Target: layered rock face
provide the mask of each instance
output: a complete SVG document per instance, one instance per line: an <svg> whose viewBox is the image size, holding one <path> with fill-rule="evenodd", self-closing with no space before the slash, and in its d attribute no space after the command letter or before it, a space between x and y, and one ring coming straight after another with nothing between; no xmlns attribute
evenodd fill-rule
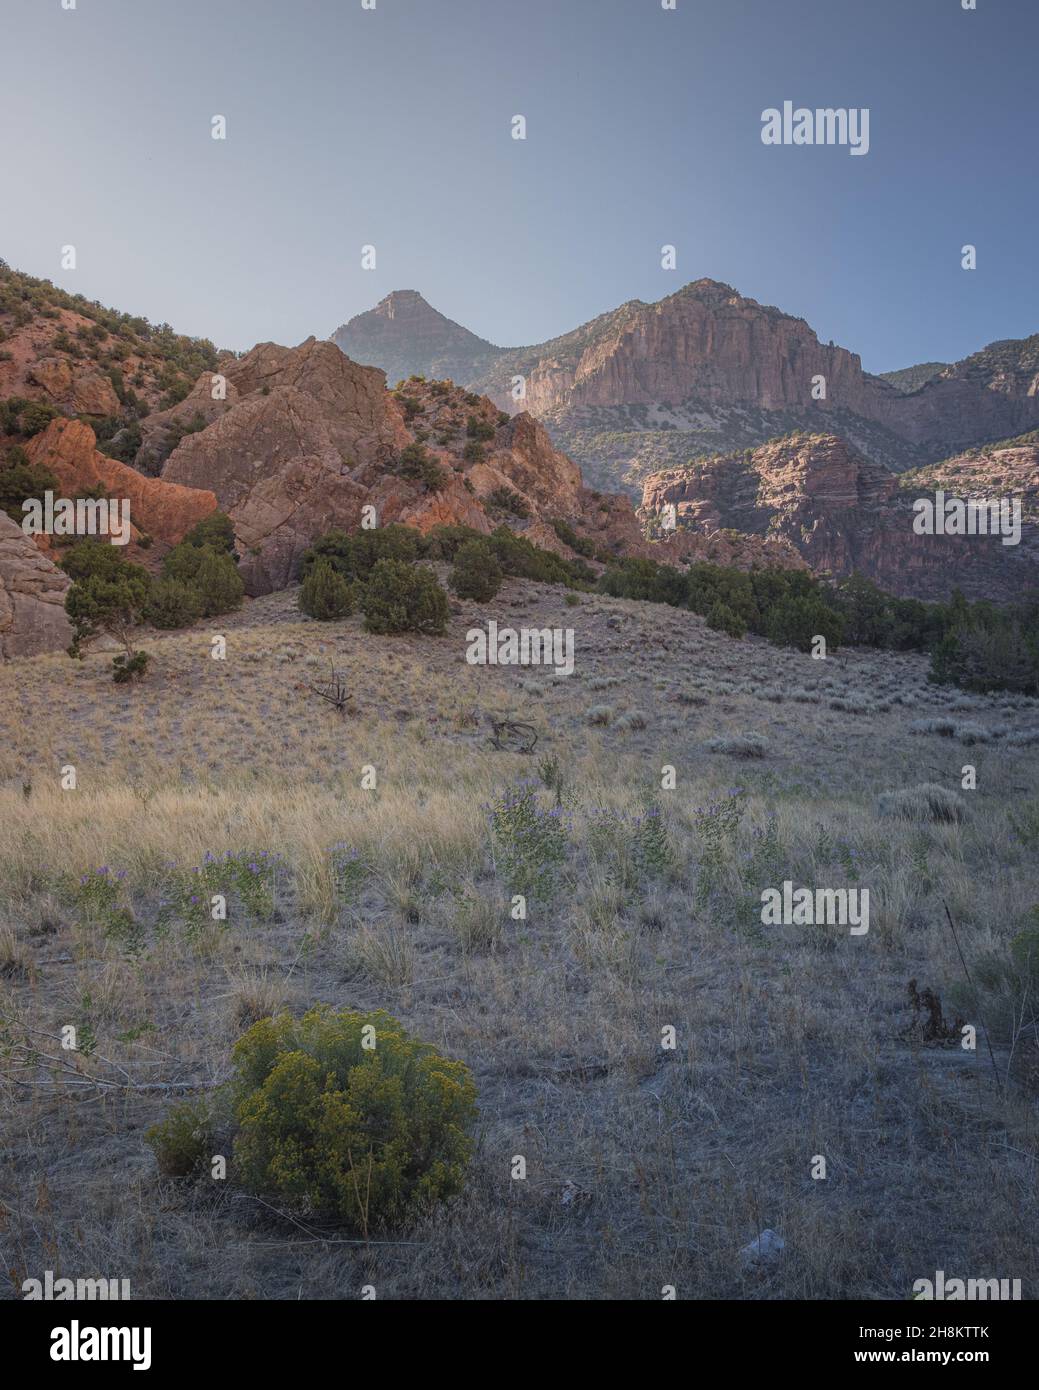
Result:
<svg viewBox="0 0 1039 1390"><path fill-rule="evenodd" d="M1003 498L1016 499L1020 502L1022 526L1020 543L1011 549L1011 565L1004 588L1018 584L1018 592L1010 597L1022 597L1036 581L1028 566L1039 566L1039 438L1033 442L1011 443L1006 447L983 447L948 459L940 463L904 474L899 479L901 499L933 496L940 490L947 496L978 500Z"/></svg>
<svg viewBox="0 0 1039 1390"><path fill-rule="evenodd" d="M633 303L576 333L524 355L527 372L526 407L536 414L560 407L677 403L693 397L706 404L749 404L768 410L812 406L812 378L825 376L828 400L864 414L872 395L894 390L865 376L858 356L836 346L824 347L806 323L739 295L732 287L704 279L655 304ZM501 370L512 365L511 359L496 365L497 389L502 392Z"/></svg>
<svg viewBox="0 0 1039 1390"><path fill-rule="evenodd" d="M347 356L359 363L381 366L393 384L414 374L464 383L480 375L500 352L498 348L433 309L416 290L393 291L373 309L355 317L335 331L331 338Z"/></svg>
<svg viewBox="0 0 1039 1390"><path fill-rule="evenodd" d="M913 443L944 454L984 441L1012 437L1039 427L1039 335L1033 338L1005 344L994 344L960 363L948 367L915 392L891 398L878 398L873 404L873 417Z"/></svg>
<svg viewBox="0 0 1039 1390"><path fill-rule="evenodd" d="M71 499L101 485L112 500L129 500L131 523L138 538L143 532L162 546L171 546L179 542L190 529L217 509L217 500L212 491L146 477L132 467L107 457L98 451L93 429L77 420L57 418L26 444L25 451L31 463L48 469L56 478L62 490L60 495ZM46 548L46 537L39 539Z"/></svg>
<svg viewBox="0 0 1039 1390"><path fill-rule="evenodd" d="M1004 546L998 536L917 535L914 530L913 500L931 495L941 483L941 475L924 470L906 477L901 488L897 477L867 460L837 436L796 435L742 454L715 457L684 469L665 471L646 480L642 515L657 520L668 503L675 506L679 525L699 535L730 527L744 534L785 538L815 572L842 578L858 570L892 593L926 599L947 599L956 587L971 597L1008 601L1039 585L1034 524L1027 525L1020 546ZM981 495L963 470L946 475L950 493ZM1019 496L1021 471L1019 461L1007 460L1001 477ZM983 492L989 499L1002 494L987 486Z"/></svg>
<svg viewBox="0 0 1039 1390"><path fill-rule="evenodd" d="M64 610L65 595L70 582L5 513L0 512L0 659L30 656L46 651L67 648L72 641L72 629Z"/></svg>
<svg viewBox="0 0 1039 1390"><path fill-rule="evenodd" d="M993 344L961 362L922 370L918 390L904 391L887 380L863 372L859 356L835 345L823 346L806 322L738 294L730 287L704 279L653 305L635 302L563 338L498 359L483 387L507 408L506 374L519 371L527 376L526 408L567 425L586 408L691 403L707 413L745 407L768 413L811 412L818 418L856 416L935 456L966 444L1015 435L1039 424L1039 337ZM813 396L813 381L825 379L825 400ZM869 429L850 429L873 444ZM880 439L880 448L892 452L887 441ZM912 371L895 375L912 379Z"/></svg>

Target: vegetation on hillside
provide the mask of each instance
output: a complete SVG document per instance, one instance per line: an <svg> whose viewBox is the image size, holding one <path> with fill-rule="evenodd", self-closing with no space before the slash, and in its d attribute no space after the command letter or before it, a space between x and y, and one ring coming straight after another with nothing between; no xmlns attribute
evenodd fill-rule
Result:
<svg viewBox="0 0 1039 1390"><path fill-rule="evenodd" d="M64 603L73 626L74 638L69 654L80 659L91 642L103 635L116 639L125 649L113 662L113 678L120 683L142 679L150 657L135 648L136 630L146 623L161 629L178 629L199 619L235 611L242 603L244 588L233 549L233 532L229 518L217 512L196 525L165 557L160 576L151 575L144 567L127 560L122 550L101 539L85 538L71 547L60 563L72 582Z"/></svg>
<svg viewBox="0 0 1039 1390"><path fill-rule="evenodd" d="M58 353L87 362L109 375L120 401L130 416L148 413L132 389L146 387L162 393L160 408L167 408L183 399L200 373L217 369L218 353L211 341L175 333L169 323L151 324L147 318L117 311L79 294L71 294L46 281L13 270L0 260L0 319L9 315L11 328L18 329L40 319L58 320L63 309L90 321L71 334L62 328L55 332L54 348ZM128 383L124 381L123 371L129 359L141 359Z"/></svg>
<svg viewBox="0 0 1039 1390"><path fill-rule="evenodd" d="M931 654L931 680L939 684L953 683L974 691L1002 690L1039 695L1039 597L1002 607L987 601L969 602L957 591L947 604L892 597L859 573L833 584L800 570L753 570L749 572L702 563L693 564L685 572L644 559L626 559L609 566L599 581L599 592L687 608L706 617L710 626L737 638L747 631L808 652L822 635L827 651L846 643L896 651L921 651Z"/></svg>

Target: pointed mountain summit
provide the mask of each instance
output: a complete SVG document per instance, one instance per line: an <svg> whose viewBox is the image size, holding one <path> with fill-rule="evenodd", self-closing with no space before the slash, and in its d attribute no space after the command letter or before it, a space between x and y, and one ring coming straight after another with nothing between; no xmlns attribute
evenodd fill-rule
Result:
<svg viewBox="0 0 1039 1390"><path fill-rule="evenodd" d="M348 356L360 364L380 366L385 372L390 385L413 374L465 383L486 371L501 350L437 311L416 290L398 290L390 293L371 310L356 316L333 332L331 340Z"/></svg>

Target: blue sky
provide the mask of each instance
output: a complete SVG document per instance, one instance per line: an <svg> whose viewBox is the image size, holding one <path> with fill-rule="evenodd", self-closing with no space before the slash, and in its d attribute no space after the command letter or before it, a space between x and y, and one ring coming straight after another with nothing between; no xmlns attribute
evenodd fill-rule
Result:
<svg viewBox="0 0 1039 1390"><path fill-rule="evenodd" d="M1035 55L1039 50L1039 0L979 0L973 13L954 0L679 0L673 13L654 0L377 0L374 12L351 0L79 0L0 0L0 39L8 53L0 98L5 174L0 213L0 252L12 265L103 302L234 348L327 334L394 288L415 288L447 315L502 346L541 341L632 298L655 300L704 275L807 319L820 336L860 352L869 371L961 357L992 340L1039 332ZM864 158L838 147L765 147L760 113L787 100L809 107L869 108L871 149ZM978 270L960 269L960 246L978 246ZM660 269L662 244L677 246L678 271ZM378 270L361 270L361 245L376 245ZM227 141L210 139L211 117L227 116ZM77 270L61 270L60 247L76 245ZM527 117L527 141L509 137L514 114Z"/></svg>

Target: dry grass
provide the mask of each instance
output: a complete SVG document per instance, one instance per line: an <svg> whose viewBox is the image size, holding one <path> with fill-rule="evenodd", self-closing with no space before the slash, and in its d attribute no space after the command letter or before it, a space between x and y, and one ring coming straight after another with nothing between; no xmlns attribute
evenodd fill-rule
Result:
<svg viewBox="0 0 1039 1390"><path fill-rule="evenodd" d="M1039 900L1034 837L1039 748L1006 741L1039 725L1034 703L971 697L971 723L1009 733L969 744L909 725L942 718L962 695L928 688L918 658L841 652L825 662L708 632L695 616L594 597L568 608L557 590L512 582L492 615L511 624L577 626L577 668L570 680L464 664L464 633L478 613L466 605L440 642L365 638L355 619L332 627L299 621L289 594L258 601L227 622L228 662L210 661L208 629L155 640L155 674L136 692L113 687L98 656L79 667L58 656L0 668L0 1014L9 1046L0 1088L3 1293L45 1270L129 1277L135 1297L350 1297L372 1282L382 1298L656 1298L668 1283L683 1297L906 1297L914 1279L945 1271L1036 1280L1035 1094L994 1083L986 1051L922 1045L908 1034L907 981L947 993L962 973L940 903L948 901L969 960L1005 948ZM258 1015L319 1002L386 1009L473 1070L482 1107L478 1148L467 1195L395 1245L342 1246L305 1237L227 1182L160 1180L143 1136L172 1096L140 1085L212 1085L228 1075L232 1041ZM557 874L514 920L486 808L548 756L558 759L568 850ZM273 912L196 932L155 930L169 863L277 851ZM868 885L873 916L865 938L831 928L761 927L759 891L787 879L824 886ZM881 815L877 797L926 784L960 794L963 820L911 822ZM710 869L701 810L739 785L744 820ZM122 928L85 907L78 877L103 865L121 872ZM508 712L540 731L532 759L488 748L486 714ZM357 713L343 721L304 689L332 661L350 677ZM634 820L655 796L671 857L646 861ZM783 1234L785 1255L763 1268L742 1264L738 1251L765 1226ZM631 716L592 726L586 715L600 689ZM364 868L345 892L329 848L342 843ZM734 763L730 751L750 729L765 735L761 756ZM94 1046L63 1060L58 1035L69 1024ZM979 790L961 791L961 768L976 765ZM813 1155L827 1156L828 1178L810 1179ZM527 1180L510 1179L513 1155L527 1157ZM61 767L73 764L78 789L61 790ZM659 790L667 766L676 768L675 790Z"/></svg>

